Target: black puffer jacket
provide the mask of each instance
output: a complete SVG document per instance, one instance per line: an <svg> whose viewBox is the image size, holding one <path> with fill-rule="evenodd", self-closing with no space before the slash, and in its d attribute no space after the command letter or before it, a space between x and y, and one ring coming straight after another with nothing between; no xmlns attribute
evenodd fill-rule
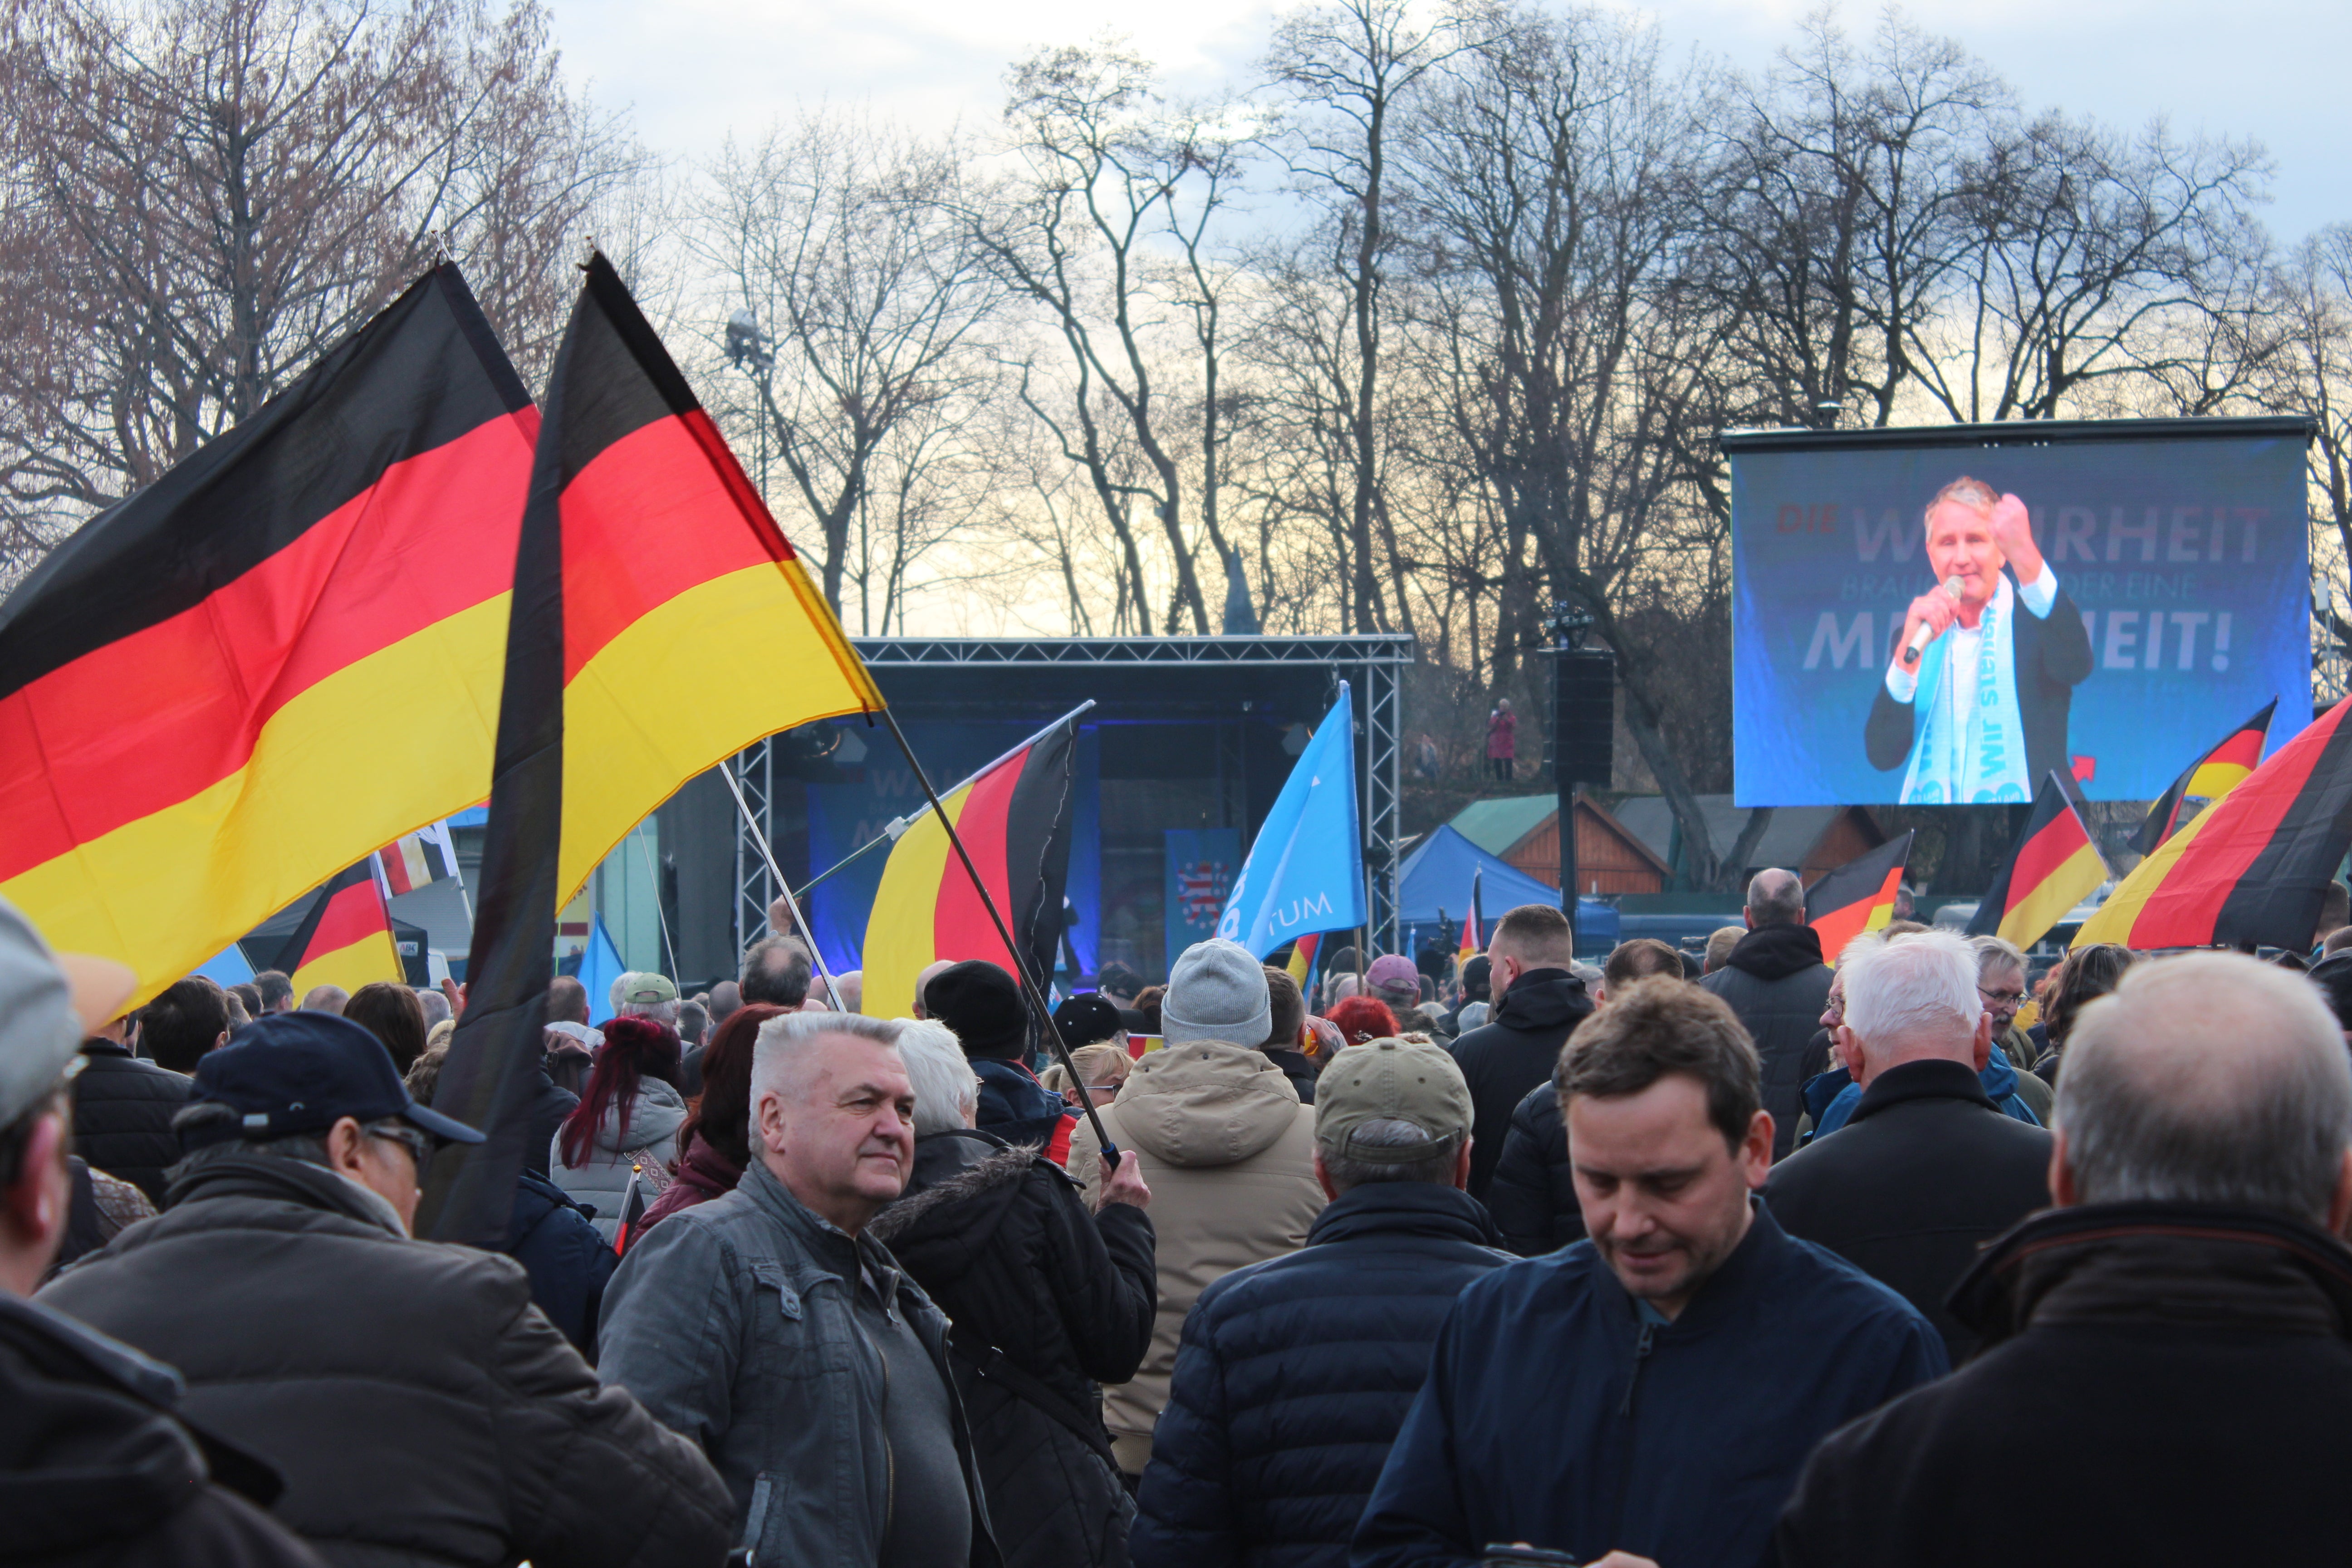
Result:
<svg viewBox="0 0 2352 1568"><path fill-rule="evenodd" d="M1735 946L1723 967L1697 982L1728 1004L1751 1036L1762 1064L1762 1106L1775 1118L1774 1159L1784 1158L1794 1146L1809 1047L1818 1032L1833 973L1823 962L1819 936L1810 926L1775 925L1751 931Z"/></svg>
<svg viewBox="0 0 2352 1568"><path fill-rule="evenodd" d="M1474 1114L1471 1194L1483 1202L1501 1155L1513 1112L1530 1089L1551 1079L1561 1047L1578 1024L1591 1014L1594 1005L1582 982L1564 969L1536 969L1517 976L1487 1024L1461 1036L1450 1047L1473 1094Z"/></svg>
<svg viewBox="0 0 2352 1568"><path fill-rule="evenodd" d="M93 1168L135 1184L160 1208L164 1197L164 1171L179 1160L182 1152L170 1123L191 1092L191 1079L137 1058L115 1042L93 1038L82 1044L83 1066L73 1080L73 1151Z"/></svg>
<svg viewBox="0 0 2352 1568"><path fill-rule="evenodd" d="M1459 1293L1474 1280L1509 1263L1488 1217L1465 1193L1431 1183L1374 1183L1343 1193L1317 1217L1302 1251L1231 1272L1204 1290L1186 1321L1170 1398L1157 1429L1132 1541L1138 1568L1346 1568L1349 1541L1427 1371L1431 1349Z"/></svg>
<svg viewBox="0 0 2352 1568"><path fill-rule="evenodd" d="M1118 1204L1089 1215L1076 1182L1034 1152L974 1130L961 1130L920 1137L908 1194L868 1227L952 1321L951 1357L988 1500L990 1520L1006 1568L1061 1568L1124 1563L1132 1506L1108 1455L1093 1384L1124 1382L1134 1374L1149 1348L1158 1302L1153 1229L1143 1210Z"/></svg>
<svg viewBox="0 0 2352 1568"><path fill-rule="evenodd" d="M1553 1085L1545 1083L1529 1091L1513 1112L1502 1155L1490 1183L1486 1204L1507 1247L1521 1257L1535 1257L1584 1239L1586 1231L1569 1163L1564 1122Z"/></svg>
<svg viewBox="0 0 2352 1568"><path fill-rule="evenodd" d="M0 1564L37 1564L56 1568L323 1568L301 1542L261 1511L279 1489L268 1468L176 1420L180 1381L167 1369L53 1311L0 1291Z"/></svg>
<svg viewBox="0 0 2352 1568"><path fill-rule="evenodd" d="M730 1542L733 1506L720 1479L691 1442L658 1426L624 1389L605 1386L531 1302L525 1271L509 1259L469 1248L409 1240L388 1203L331 1171L279 1156L220 1154L174 1181L164 1215L130 1229L44 1289L40 1300L174 1366L187 1381L186 1415L274 1467L287 1482L275 1514L337 1568L435 1568L530 1560L541 1567L717 1563Z"/></svg>
<svg viewBox="0 0 2352 1568"><path fill-rule="evenodd" d="M1315 1103L1315 1093L1318 1074L1315 1062L1297 1049L1265 1049L1264 1054L1280 1068L1297 1094L1301 1104L1311 1106Z"/></svg>
<svg viewBox="0 0 2352 1568"><path fill-rule="evenodd" d="M620 1260L583 1210L547 1177L527 1169L520 1173L504 1254L523 1266L530 1277L532 1301L592 1365L595 1363L595 1328L604 1291Z"/></svg>

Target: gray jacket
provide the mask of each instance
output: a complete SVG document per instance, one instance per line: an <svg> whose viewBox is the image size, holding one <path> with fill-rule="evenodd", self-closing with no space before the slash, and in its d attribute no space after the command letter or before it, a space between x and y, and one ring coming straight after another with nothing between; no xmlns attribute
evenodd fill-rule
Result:
<svg viewBox="0 0 2352 1568"><path fill-rule="evenodd" d="M730 1488L753 1563L808 1568L869 1568L881 1559L891 1510L891 1468L882 1413L887 1366L853 1311L852 1289L873 1289L885 1310L902 1313L929 1352L948 1391L956 1444L972 1503L972 1568L995 1568L999 1558L989 1530L979 1474L946 1352L947 1319L870 1236L853 1239L808 1210L755 1157L734 1192L673 1214L630 1249L605 1291L600 1322L600 1375L633 1394L661 1423L698 1441Z"/></svg>

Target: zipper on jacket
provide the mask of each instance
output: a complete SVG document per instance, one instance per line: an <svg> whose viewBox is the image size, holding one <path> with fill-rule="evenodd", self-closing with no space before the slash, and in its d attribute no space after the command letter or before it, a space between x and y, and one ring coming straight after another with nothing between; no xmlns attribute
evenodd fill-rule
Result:
<svg viewBox="0 0 2352 1568"><path fill-rule="evenodd" d="M1617 1415L1626 1423L1616 1489L1615 1527L1611 1540L1622 1540L1633 1460L1633 1426L1636 1394L1646 1362L1654 1348L1655 1325L1646 1321L1642 1322L1633 1354L1632 1373Z"/></svg>

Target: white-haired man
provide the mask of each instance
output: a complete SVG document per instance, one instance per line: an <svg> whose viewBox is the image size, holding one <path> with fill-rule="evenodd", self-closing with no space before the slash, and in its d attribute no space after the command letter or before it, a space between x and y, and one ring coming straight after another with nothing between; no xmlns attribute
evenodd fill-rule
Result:
<svg viewBox="0 0 2352 1568"><path fill-rule="evenodd" d="M2091 673L2094 657L2081 615L2038 550L2026 504L1964 476L1941 488L1925 510L1926 554L1937 584L1909 605L1865 726L1865 750L1873 767L1906 770L1898 799L1909 805L2026 803L2048 772L2067 767L2067 732L2072 689Z"/></svg>
<svg viewBox="0 0 2352 1568"><path fill-rule="evenodd" d="M920 1563L934 1568L996 1563L974 1458L947 1355L948 1321L866 1227L904 1189L913 1157L915 1092L897 1047L901 1024L839 1013L793 1013L767 1020L758 1034L751 1080L753 1160L735 1191L673 1215L629 1252L604 1295L600 1373L635 1394L662 1423L699 1441L730 1489L741 1524L740 1540L758 1563Z"/></svg>
<svg viewBox="0 0 2352 1568"><path fill-rule="evenodd" d="M1775 1167L1765 1191L1767 1203L1788 1233L1829 1248L1904 1296L1939 1329L1954 1365L1975 1348L1976 1335L1950 1314L1945 1298L1986 1242L2047 1204L2051 1134L1997 1110L1979 1078L1992 1051L1992 1021L1978 994L1979 955L1967 939L1947 931L1926 931L1893 942L1868 937L1851 945L1841 959L1844 1017L1833 1032L1833 1047L1863 1091L1859 1102L1836 1135L1815 1141Z"/></svg>
<svg viewBox="0 0 2352 1568"><path fill-rule="evenodd" d="M2234 954L2192 954L2136 965L2072 1026L2057 1102L2050 1184L2058 1207L2022 1225L1984 1254L1953 1294L1955 1311L1984 1335L1985 1350L1968 1366L1830 1436L1816 1452L1779 1530L1778 1560L1791 1568L1828 1564L2336 1564L2352 1537L2352 1489L2342 1485L2341 1435L2352 1422L2352 1254L2338 1238L2352 1212L2352 1075L2338 1022L2302 976ZM2019 1451L2033 1454L2034 1483L1987 1491L1986 1464Z"/></svg>

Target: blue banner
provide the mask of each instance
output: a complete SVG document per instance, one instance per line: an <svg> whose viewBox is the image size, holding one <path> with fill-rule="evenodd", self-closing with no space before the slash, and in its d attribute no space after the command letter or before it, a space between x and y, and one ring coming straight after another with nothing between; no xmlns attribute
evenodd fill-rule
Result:
<svg viewBox="0 0 2352 1568"><path fill-rule="evenodd" d="M1217 934L1220 919L1230 895L1241 856L1240 830L1233 828L1165 830L1164 908L1165 959L1169 972L1187 947Z"/></svg>
<svg viewBox="0 0 2352 1568"><path fill-rule="evenodd" d="M2303 449L2273 427L2257 434L1971 446L1742 446L1733 439L1735 795L1738 805L2025 803L2047 771L2070 773L2091 800L2146 800L2158 795L2200 750L2275 697L2282 700L2269 742L2273 750L2308 723L2311 659ZM1923 645L1906 660L1907 626Z"/></svg>
<svg viewBox="0 0 2352 1568"><path fill-rule="evenodd" d="M1296 936L1364 924L1366 890L1356 786L1352 709L1348 685L1341 682L1337 700L1312 735L1257 834L1215 932L1263 958Z"/></svg>

